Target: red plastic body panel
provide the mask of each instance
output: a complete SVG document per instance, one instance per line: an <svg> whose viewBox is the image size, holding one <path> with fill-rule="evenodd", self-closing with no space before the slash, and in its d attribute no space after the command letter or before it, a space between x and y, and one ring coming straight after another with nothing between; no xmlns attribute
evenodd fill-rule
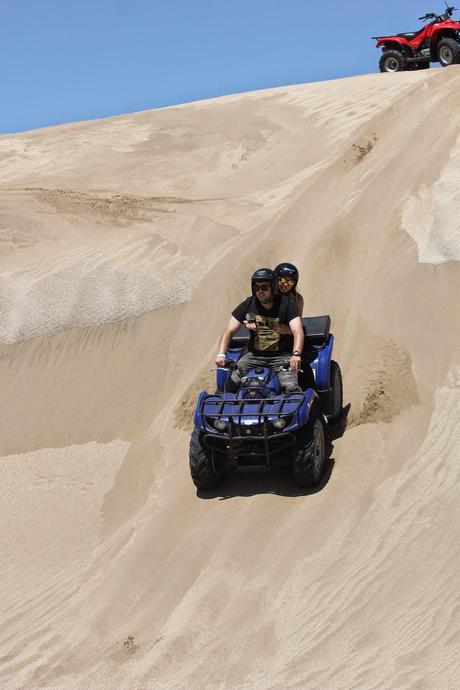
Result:
<svg viewBox="0 0 460 690"><path fill-rule="evenodd" d="M421 32L415 37L409 40L403 37L395 35L393 36L380 37L377 41L376 47L380 48L389 43L398 43L401 45L408 46L414 50L418 50L422 43L423 43L428 39L432 42L437 43L437 36L440 31L450 30L453 31L460 31L460 22L449 20L427 24Z"/></svg>

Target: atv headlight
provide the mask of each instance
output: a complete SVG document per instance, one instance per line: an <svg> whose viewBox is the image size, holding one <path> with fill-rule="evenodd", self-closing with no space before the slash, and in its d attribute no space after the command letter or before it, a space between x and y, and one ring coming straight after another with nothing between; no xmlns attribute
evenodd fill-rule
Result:
<svg viewBox="0 0 460 690"><path fill-rule="evenodd" d="M223 431L226 429L227 425L228 424L224 421L220 419L215 419L213 423L215 429L219 431Z"/></svg>
<svg viewBox="0 0 460 690"><path fill-rule="evenodd" d="M278 430L284 429L287 424L287 419L285 418L280 418L273 421L273 427Z"/></svg>

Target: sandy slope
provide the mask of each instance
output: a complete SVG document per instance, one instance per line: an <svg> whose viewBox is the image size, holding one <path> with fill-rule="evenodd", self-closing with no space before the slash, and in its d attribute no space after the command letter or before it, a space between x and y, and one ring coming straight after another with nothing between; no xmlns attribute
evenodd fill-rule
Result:
<svg viewBox="0 0 460 690"><path fill-rule="evenodd" d="M4 688L406 688L457 688L460 674L459 511L460 447L460 246L459 141L460 68L399 75L374 75L242 95L100 121L0 137L0 435L2 584L0 591L0 686ZM349 408L347 431L335 440L330 467L320 492L298 492L286 474L232 477L215 496L197 497L188 474L187 457L191 413L197 391L211 380L209 371L218 336L232 307L247 293L247 277L256 266L290 259L300 266L308 313L331 313Z"/></svg>

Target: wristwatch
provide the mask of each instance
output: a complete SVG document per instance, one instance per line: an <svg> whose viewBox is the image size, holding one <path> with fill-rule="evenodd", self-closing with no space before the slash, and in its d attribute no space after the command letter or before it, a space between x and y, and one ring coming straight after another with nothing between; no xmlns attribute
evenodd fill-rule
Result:
<svg viewBox="0 0 460 690"><path fill-rule="evenodd" d="M292 356L301 356L301 353L300 352L296 350L296 352L295 350L292 354Z"/></svg>

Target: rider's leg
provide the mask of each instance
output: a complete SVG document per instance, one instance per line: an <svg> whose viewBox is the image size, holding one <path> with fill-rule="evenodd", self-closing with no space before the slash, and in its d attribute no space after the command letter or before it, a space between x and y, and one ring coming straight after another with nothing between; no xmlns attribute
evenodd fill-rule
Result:
<svg viewBox="0 0 460 690"><path fill-rule="evenodd" d="M296 371L289 369L281 369L278 373L279 380L283 391L288 392L286 393L302 392L298 382L298 374ZM290 365L290 355L273 358L277 362L273 362L273 366Z"/></svg>
<svg viewBox="0 0 460 690"><path fill-rule="evenodd" d="M263 365L263 358L259 357L249 352L244 355L238 360L238 369L232 372L231 377L232 382L238 387L241 383L241 378L250 370L255 367Z"/></svg>
<svg viewBox="0 0 460 690"><path fill-rule="evenodd" d="M250 370L258 366L268 366L277 368L290 363L290 355L281 355L266 357L255 355L251 353L246 353L238 362L238 370L232 373L231 377L232 381L235 385L239 386L241 382L241 378ZM298 382L298 373L289 369L287 370L279 370L278 375L282 389L288 393L295 392L302 392Z"/></svg>

